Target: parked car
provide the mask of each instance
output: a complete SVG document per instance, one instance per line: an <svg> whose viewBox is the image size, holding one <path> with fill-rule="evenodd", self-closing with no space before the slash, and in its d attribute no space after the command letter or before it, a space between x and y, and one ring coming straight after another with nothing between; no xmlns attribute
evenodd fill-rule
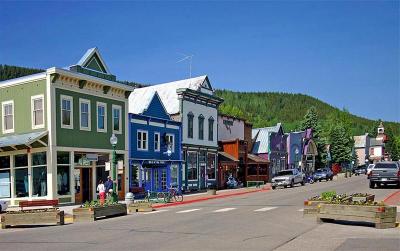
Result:
<svg viewBox="0 0 400 251"><path fill-rule="evenodd" d="M272 179L272 189L274 189L279 186L282 186L286 188L288 186L292 187L296 184L306 185L305 184L305 176L302 172L297 169L290 169L286 170L283 170L278 172L276 176Z"/></svg>
<svg viewBox="0 0 400 251"><path fill-rule="evenodd" d="M359 166L355 168L354 167L353 172L356 176L362 174L367 174L367 170L365 166Z"/></svg>
<svg viewBox="0 0 400 251"><path fill-rule="evenodd" d="M314 174L314 180L317 181L317 180L319 181L326 180L326 181L334 179L333 178L333 172L329 169L331 168L320 168L322 169L317 169L315 173Z"/></svg>
<svg viewBox="0 0 400 251"><path fill-rule="evenodd" d="M376 163L373 169L370 174L370 180L369 187L373 189L376 184L379 188L382 185L392 184L396 184L400 189L400 165L396 162L379 162L377 163Z"/></svg>
<svg viewBox="0 0 400 251"><path fill-rule="evenodd" d="M6 210L8 206L8 202L6 201L4 201L0 200L0 213Z"/></svg>
<svg viewBox="0 0 400 251"><path fill-rule="evenodd" d="M369 166L367 168L367 178L369 179L371 171L372 171L375 165L376 164L369 164Z"/></svg>

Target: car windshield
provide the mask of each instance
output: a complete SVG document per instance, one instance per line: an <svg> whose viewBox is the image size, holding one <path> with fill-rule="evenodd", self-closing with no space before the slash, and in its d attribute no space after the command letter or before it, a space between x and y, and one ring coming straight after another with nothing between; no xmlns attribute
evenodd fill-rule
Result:
<svg viewBox="0 0 400 251"><path fill-rule="evenodd" d="M377 163L374 168L375 169L381 169L379 168L386 169L396 169L397 167L398 166L394 163Z"/></svg>
<svg viewBox="0 0 400 251"><path fill-rule="evenodd" d="M293 174L293 171L291 170L284 170L286 171L282 171L278 172L278 176L291 175Z"/></svg>

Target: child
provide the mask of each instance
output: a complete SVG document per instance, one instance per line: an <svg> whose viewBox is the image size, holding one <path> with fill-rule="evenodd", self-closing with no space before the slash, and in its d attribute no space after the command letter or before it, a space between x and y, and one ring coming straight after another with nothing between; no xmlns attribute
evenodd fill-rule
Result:
<svg viewBox="0 0 400 251"><path fill-rule="evenodd" d="M101 205L103 205L105 201L106 194L105 190L106 190L102 180L99 180L99 183L97 187L97 191L99 192L100 202Z"/></svg>

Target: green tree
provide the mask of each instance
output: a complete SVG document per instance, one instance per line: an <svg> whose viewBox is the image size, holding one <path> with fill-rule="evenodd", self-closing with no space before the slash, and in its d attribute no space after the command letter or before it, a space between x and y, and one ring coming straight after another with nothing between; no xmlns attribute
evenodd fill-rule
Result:
<svg viewBox="0 0 400 251"><path fill-rule="evenodd" d="M336 123L331 129L329 135L330 149L332 160L332 162L341 164L346 163L350 163L353 159L353 148L354 142L349 132L346 128L343 123Z"/></svg>

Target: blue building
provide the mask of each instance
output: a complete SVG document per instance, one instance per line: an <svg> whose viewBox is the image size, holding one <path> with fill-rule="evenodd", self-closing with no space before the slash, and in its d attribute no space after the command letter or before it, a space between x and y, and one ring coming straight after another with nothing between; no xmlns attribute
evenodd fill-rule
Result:
<svg viewBox="0 0 400 251"><path fill-rule="evenodd" d="M134 92L130 95L129 114L129 148L130 168L129 181L130 189L137 187L142 187L146 190L155 191L167 191L170 186L181 189L182 185L182 164L181 133L182 127L180 122L173 121L167 112L157 92L154 92L151 98L146 98Z"/></svg>

